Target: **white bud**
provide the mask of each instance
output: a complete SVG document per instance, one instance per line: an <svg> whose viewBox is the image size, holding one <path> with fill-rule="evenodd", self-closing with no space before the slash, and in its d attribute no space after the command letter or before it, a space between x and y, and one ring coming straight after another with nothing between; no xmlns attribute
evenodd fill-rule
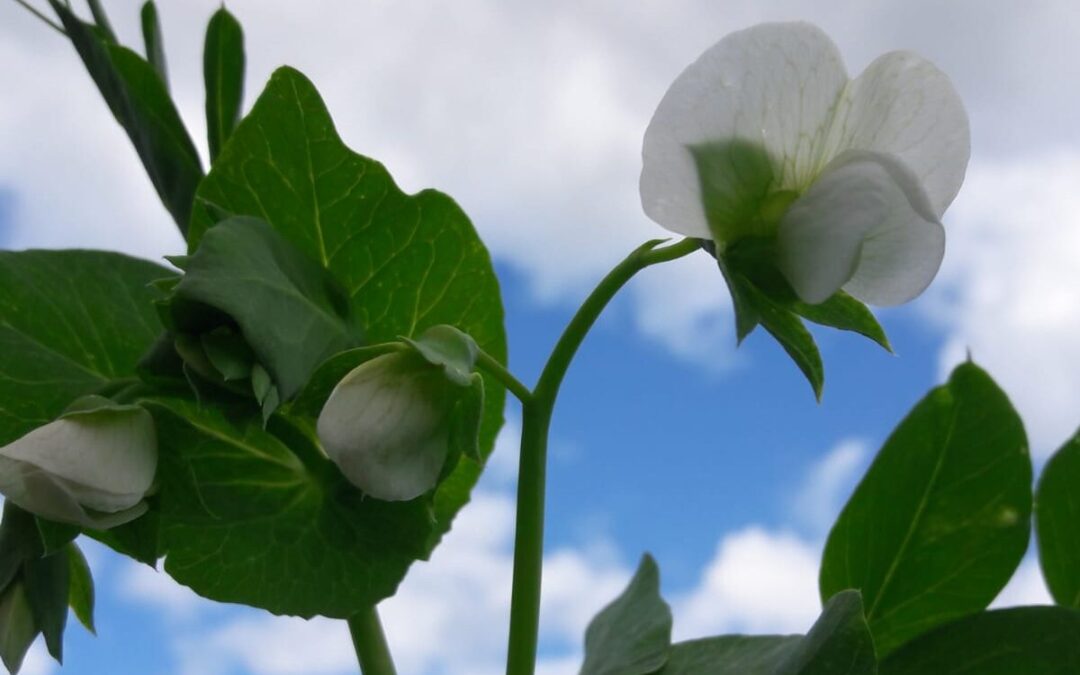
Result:
<svg viewBox="0 0 1080 675"><path fill-rule="evenodd" d="M450 414L455 401L450 382L444 372L411 352L399 352L379 356L358 366L340 381L323 407L317 423L317 433L331 460L335 462L349 481L370 496L387 501L403 501L416 498L435 487L449 455L450 443Z"/></svg>
<svg viewBox="0 0 1080 675"><path fill-rule="evenodd" d="M84 408L68 414L31 432L0 449L0 492L18 506L48 519L98 529L106 529L134 519L147 510L143 499L153 483L157 462L157 442L152 416L139 406L101 405L96 400L98 407Z"/></svg>

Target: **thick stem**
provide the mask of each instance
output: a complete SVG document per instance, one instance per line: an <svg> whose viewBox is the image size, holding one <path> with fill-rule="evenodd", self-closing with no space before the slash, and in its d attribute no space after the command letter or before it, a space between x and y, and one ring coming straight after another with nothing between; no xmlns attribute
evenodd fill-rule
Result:
<svg viewBox="0 0 1080 675"><path fill-rule="evenodd" d="M348 623L361 671L363 675L397 675L382 626L375 606L371 606L350 618Z"/></svg>
<svg viewBox="0 0 1080 675"><path fill-rule="evenodd" d="M523 418L517 504L513 584L507 670L507 675L533 675L537 653L543 550L547 441L551 418L560 385L575 354L602 311L624 285L639 271L651 265L676 259L692 253L700 247L697 241L688 239L666 247L657 249L658 241L649 242L633 252L607 275L585 301L567 326L552 352L530 399L523 401Z"/></svg>

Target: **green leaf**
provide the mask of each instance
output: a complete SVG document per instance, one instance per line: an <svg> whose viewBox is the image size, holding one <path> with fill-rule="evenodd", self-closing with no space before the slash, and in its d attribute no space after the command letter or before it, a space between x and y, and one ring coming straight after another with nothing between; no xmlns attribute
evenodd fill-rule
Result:
<svg viewBox="0 0 1080 675"><path fill-rule="evenodd" d="M659 570L653 558L647 554L642 559L632 580L622 594L593 618L587 629L585 639L585 660L580 675L648 675L660 669L667 661L671 643L672 617L670 608L660 595Z"/></svg>
<svg viewBox="0 0 1080 675"><path fill-rule="evenodd" d="M867 607L866 613L879 654L884 656L917 635L962 616L983 610L1006 584L1026 551L1030 532L1032 470L1022 423L1006 396L986 373L970 362L957 367L945 385L935 388L909 413L886 442L834 526L826 544L820 578L821 595L826 599L846 588L860 588Z"/></svg>
<svg viewBox="0 0 1080 675"><path fill-rule="evenodd" d="M147 284L170 273L162 267L114 253L86 251L27 251L23 252L0 252L0 445L4 445L59 416L75 398L95 392L116 381L134 377L136 363L162 330L151 301L156 296Z"/></svg>
<svg viewBox="0 0 1080 675"><path fill-rule="evenodd" d="M316 367L325 359L339 352L363 344L363 330L356 320L347 296L327 270L291 244L288 239L261 220L248 217L234 217L218 224L202 237L198 249L189 257L185 274L174 290L173 298L185 303L198 303L222 312L235 322L260 363L271 375L282 398L288 400L307 383ZM196 332L199 326L181 326L181 319L174 316L173 326L185 332ZM208 359L206 367L215 368Z"/></svg>
<svg viewBox="0 0 1080 675"><path fill-rule="evenodd" d="M142 6L140 14L140 20L147 60L159 76L167 92L169 86L169 82L161 27L155 3L151 0L147 0Z"/></svg>
<svg viewBox="0 0 1080 675"><path fill-rule="evenodd" d="M226 382L251 378L254 363L254 356L249 345L244 341L243 337L224 325L200 336L203 351L209 361Z"/></svg>
<svg viewBox="0 0 1080 675"><path fill-rule="evenodd" d="M229 420L221 411L185 400L160 398L143 402L154 415L161 441L161 534L167 573L210 599L254 605L282 615L345 617L392 594L412 561L424 555L434 527L424 500L393 503L364 498L322 453L307 432L276 416L265 431L258 416Z"/></svg>
<svg viewBox="0 0 1080 675"><path fill-rule="evenodd" d="M63 635L68 615L70 579L70 567L66 550L61 552L24 562L23 575L27 596L36 626L43 634L49 652L58 662L62 662Z"/></svg>
<svg viewBox="0 0 1080 675"><path fill-rule="evenodd" d="M892 348L887 336L877 319L865 304L842 291L839 291L823 303L813 305L796 300L790 302L792 311L814 323L860 334L872 340L892 353Z"/></svg>
<svg viewBox="0 0 1080 675"><path fill-rule="evenodd" d="M99 0L87 0L87 2L96 26L108 42L113 43L117 43L117 38L106 13ZM68 2L65 6L69 6Z"/></svg>
<svg viewBox="0 0 1080 675"><path fill-rule="evenodd" d="M74 525L50 521L37 516L36 521L38 531L40 535L40 541L44 554L52 554L65 548L81 533L81 527Z"/></svg>
<svg viewBox="0 0 1080 675"><path fill-rule="evenodd" d="M208 25L204 48L204 77L206 93L206 117L211 164L216 161L222 148L233 132L240 119L244 85L245 63L244 41L241 24L222 6L212 17Z"/></svg>
<svg viewBox="0 0 1080 675"><path fill-rule="evenodd" d="M1080 434L1077 434L1053 455L1044 468L1039 483L1035 501L1035 521L1041 568L1049 590L1056 603L1067 607L1080 608L1080 495L1077 490L1080 480Z"/></svg>
<svg viewBox="0 0 1080 675"><path fill-rule="evenodd" d="M42 545L36 519L32 514L16 506L11 501L5 501L3 507L3 519L0 523L0 589L6 588L20 571L25 560L39 557L42 553Z"/></svg>
<svg viewBox="0 0 1080 675"><path fill-rule="evenodd" d="M78 546L72 542L66 550L69 566L70 581L69 604L74 614L87 630L96 635L94 619L95 590L91 571L85 558Z"/></svg>
<svg viewBox="0 0 1080 675"><path fill-rule="evenodd" d="M89 530L85 532L86 535L139 562L155 567L158 559L162 556L159 531L159 516L152 510L134 520L104 531Z"/></svg>
<svg viewBox="0 0 1080 675"><path fill-rule="evenodd" d="M845 591L834 596L823 610L822 614L806 636L724 636L675 644L668 665L656 675L873 675L878 672L873 643L864 615L860 594L856 591Z"/></svg>
<svg viewBox="0 0 1080 675"><path fill-rule="evenodd" d="M752 303L759 322L779 343L800 369L810 384L817 399L821 400L824 383L824 369L820 353L812 336L795 314L770 298L745 278L736 276L735 281L742 295Z"/></svg>
<svg viewBox="0 0 1080 675"><path fill-rule="evenodd" d="M881 664L880 675L1074 675L1080 671L1080 613L1071 608L1048 607L1023 607L985 612L945 625L908 643Z"/></svg>
<svg viewBox="0 0 1080 675"><path fill-rule="evenodd" d="M394 183L382 164L352 152L341 141L315 87L300 72L284 67L276 72L247 116L241 122L198 191L191 227L190 248L194 252L201 237L225 213L263 218L310 257L329 269L348 293L352 310L365 328L368 345L417 336L434 325L449 324L472 336L480 348L500 362L506 362L506 343L498 281L487 252L467 217L449 197L431 189L407 196ZM437 523L431 545L448 529L456 512L466 503L480 472L479 463L461 461L435 494L434 513ZM505 392L497 381L484 374L486 397L481 434L482 455L488 456L501 423Z"/></svg>
<svg viewBox="0 0 1080 675"><path fill-rule="evenodd" d="M182 232L186 232L196 188L203 175L198 154L160 76L151 64L131 50L117 44L103 30L79 20L61 0L48 0L59 17L68 36L113 114L130 138L160 198Z"/></svg>
<svg viewBox="0 0 1080 675"><path fill-rule="evenodd" d="M15 674L20 670L24 658L38 633L25 588L21 580L8 585L0 595L0 658L10 673Z"/></svg>

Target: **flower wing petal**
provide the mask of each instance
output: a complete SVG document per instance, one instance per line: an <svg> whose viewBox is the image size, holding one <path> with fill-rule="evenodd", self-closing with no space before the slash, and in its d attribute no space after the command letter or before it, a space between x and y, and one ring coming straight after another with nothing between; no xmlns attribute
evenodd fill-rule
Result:
<svg viewBox="0 0 1080 675"><path fill-rule="evenodd" d="M895 155L915 174L926 192L938 218L953 201L963 181L970 154L970 132L967 114L960 98L948 77L932 63L911 52L890 52L878 58L846 88L837 111L826 154L831 157L850 149L873 151Z"/></svg>
<svg viewBox="0 0 1080 675"><path fill-rule="evenodd" d="M726 36L682 72L664 96L645 133L640 191L645 213L663 227L686 236L712 238L703 202L701 180L691 149L716 142L750 144L772 160L771 187L778 189L802 189L812 180L838 98L848 80L837 46L819 29L807 23L774 23L755 26ZM741 175L747 171L734 160L730 176L720 178L722 193L759 188L760 175Z"/></svg>
<svg viewBox="0 0 1080 675"><path fill-rule="evenodd" d="M823 302L842 288L865 302L884 306L904 303L918 296L929 284L937 273L944 251L944 231L916 175L895 157L880 153L849 151L834 160L805 194L793 203L781 222L779 231L778 264L800 298L812 304Z"/></svg>

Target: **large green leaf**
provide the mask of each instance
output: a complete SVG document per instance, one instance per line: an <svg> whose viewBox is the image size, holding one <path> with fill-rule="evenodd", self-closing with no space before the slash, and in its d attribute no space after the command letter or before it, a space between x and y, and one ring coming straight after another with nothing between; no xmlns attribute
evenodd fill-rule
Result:
<svg viewBox="0 0 1080 675"><path fill-rule="evenodd" d="M451 324L472 336L483 351L505 363L506 345L498 283L487 252L467 217L448 196L430 189L408 196L397 187L382 164L352 152L338 137L327 109L311 82L294 69L279 69L230 139L199 189L188 238L193 252L207 229L228 214L256 216L266 221L308 255L329 269L346 290L370 345L418 335L436 324ZM480 471L476 463L462 461L436 492L434 511L437 523L433 543L449 526L455 513L464 505ZM481 434L481 452L486 458L502 420L504 392L496 380L485 377L486 396Z"/></svg>
<svg viewBox="0 0 1080 675"><path fill-rule="evenodd" d="M873 643L864 615L860 594L856 591L845 591L834 596L826 605L821 615L806 636L751 636L731 635L679 643L674 646L668 665L656 675L873 675L878 672Z"/></svg>
<svg viewBox="0 0 1080 675"><path fill-rule="evenodd" d="M322 615L343 618L392 594L412 561L424 555L434 526L427 505L421 500L393 503L367 498L349 484L303 431L290 426L282 417L273 418L267 431L256 413L230 419L218 409L175 398L161 398L145 401L159 429L161 457L161 532L167 573L203 595L220 601L250 604L278 613L305 616Z"/></svg>
<svg viewBox="0 0 1080 675"><path fill-rule="evenodd" d="M198 154L161 77L153 65L133 51L116 43L104 26L95 26L81 21L61 0L48 0L59 17L68 36L113 114L129 136L160 198L182 232L186 232L196 188L203 175Z"/></svg>
<svg viewBox="0 0 1080 675"><path fill-rule="evenodd" d="M580 675L650 675L660 669L667 661L671 643L672 617L671 610L660 594L659 570L652 556L644 555L629 585L620 596L602 610L589 624L585 638L585 659Z"/></svg>
<svg viewBox="0 0 1080 675"><path fill-rule="evenodd" d="M1020 607L981 613L938 628L904 646L881 664L880 675L1075 675L1080 669L1080 611L1058 607Z"/></svg>
<svg viewBox="0 0 1080 675"><path fill-rule="evenodd" d="M846 588L860 588L867 608L866 613L880 655L886 655L908 640L936 626L985 608L1009 580L1027 548L1030 531L1032 469L1022 423L1006 396L986 373L970 362L957 367L945 385L935 388L908 414L886 442L834 526L825 549L820 578L821 594L825 599Z"/></svg>
<svg viewBox="0 0 1080 675"><path fill-rule="evenodd" d="M1040 479L1035 502L1037 536L1040 562L1045 580L1053 598L1058 604L1080 609L1080 489L1080 433L1056 452L1046 465Z"/></svg>
<svg viewBox="0 0 1080 675"><path fill-rule="evenodd" d="M172 273L158 265L112 253L85 251L28 251L24 252L0 252L0 446L57 417L76 398L94 392L113 381L134 377L136 362L162 329L152 304L154 296L146 284Z"/></svg>
<svg viewBox="0 0 1080 675"><path fill-rule="evenodd" d="M215 12L208 24L204 47L205 110L211 164L215 161L240 120L244 86L245 60L243 32L240 23L223 6Z"/></svg>

